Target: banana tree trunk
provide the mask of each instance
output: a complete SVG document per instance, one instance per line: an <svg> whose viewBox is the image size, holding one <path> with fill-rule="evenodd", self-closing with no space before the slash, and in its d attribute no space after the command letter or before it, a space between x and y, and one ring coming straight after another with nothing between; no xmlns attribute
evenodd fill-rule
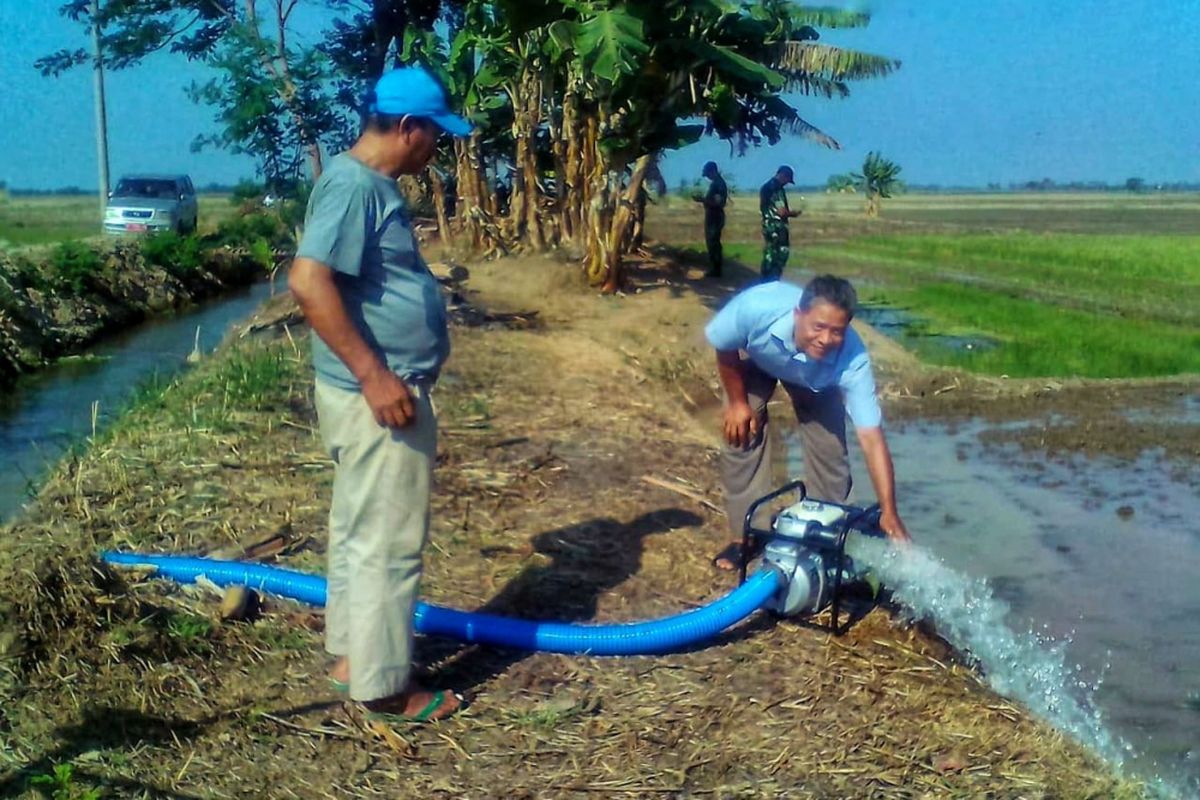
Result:
<svg viewBox="0 0 1200 800"><path fill-rule="evenodd" d="M872 219L877 218L880 212L881 200L881 196L877 193L873 192L868 195L866 203L866 216Z"/></svg>
<svg viewBox="0 0 1200 800"><path fill-rule="evenodd" d="M627 185L622 190L621 179L625 172L626 162L620 158L611 160L599 151L589 214L588 245L584 260L584 267L589 283L600 288L603 293L613 293L622 289L625 281L624 268L624 256L630 251L636 212L636 199L643 185L647 171L653 162L653 157L649 155L642 156L636 161Z"/></svg>
<svg viewBox="0 0 1200 800"><path fill-rule="evenodd" d="M582 152L584 148L583 135L578 112L578 96L574 91L566 93L562 106L562 119L554 140L557 181L555 207L559 222L560 240L571 242L579 235L582 223L582 210L585 206L583 185L586 181Z"/></svg>
<svg viewBox="0 0 1200 800"><path fill-rule="evenodd" d="M637 219L637 199L643 187L647 170L653 162L652 155L643 155L636 162L628 185L623 194L618 196L618 203L612 218L608 234L609 242L606 252L606 278L600 289L604 293L613 293L623 288L625 280L624 269L624 258L632 248L634 230Z"/></svg>
<svg viewBox="0 0 1200 800"><path fill-rule="evenodd" d="M488 184L481 154L482 150L481 135L477 130L468 139L456 141L457 178L459 194L456 218L466 246L475 252L488 256L507 253L510 249L492 211L496 208L496 198Z"/></svg>
<svg viewBox="0 0 1200 800"><path fill-rule="evenodd" d="M438 228L439 238L443 245L452 245L452 235L446 211L446 189L445 184L437 170L429 168L427 172L431 186Z"/></svg>

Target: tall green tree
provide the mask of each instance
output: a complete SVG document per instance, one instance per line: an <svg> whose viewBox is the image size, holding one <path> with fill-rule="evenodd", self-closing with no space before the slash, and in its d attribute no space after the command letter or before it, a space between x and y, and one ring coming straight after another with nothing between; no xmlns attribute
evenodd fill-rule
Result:
<svg viewBox="0 0 1200 800"><path fill-rule="evenodd" d="M324 150L343 147L354 125L361 86L400 59L413 42L413 30L430 30L444 8L441 0L372 0L362 6L341 0L99 0L94 19L102 31L100 45L106 67L114 70L135 66L154 53L167 52L215 68L217 77L189 89L193 99L214 105L220 130L197 141L198 146L214 144L254 155L267 179L279 177L279 170L298 167L295 151L302 151L314 178L322 171ZM47 77L89 62L95 57L83 50L62 50L38 59L35 65ZM297 46L292 35L297 13L329 21L320 47ZM70 0L60 7L60 14L89 27L93 21L92 0Z"/></svg>

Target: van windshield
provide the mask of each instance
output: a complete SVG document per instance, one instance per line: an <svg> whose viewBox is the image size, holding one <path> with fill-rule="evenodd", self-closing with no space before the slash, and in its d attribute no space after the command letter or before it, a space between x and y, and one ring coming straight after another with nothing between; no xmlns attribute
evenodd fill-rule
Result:
<svg viewBox="0 0 1200 800"><path fill-rule="evenodd" d="M114 193L115 195L129 197L129 196L164 199L173 199L177 197L178 193L175 182L170 180L126 178L120 181Z"/></svg>

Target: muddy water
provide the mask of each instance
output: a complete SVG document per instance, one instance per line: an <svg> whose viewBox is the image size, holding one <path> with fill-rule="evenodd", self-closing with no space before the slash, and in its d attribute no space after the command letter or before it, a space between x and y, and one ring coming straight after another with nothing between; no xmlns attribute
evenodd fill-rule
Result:
<svg viewBox="0 0 1200 800"><path fill-rule="evenodd" d="M986 579L993 593L1010 606L1007 621L1012 630L1061 645L1080 700L1098 709L1108 730L1132 748L1127 761L1138 775L1160 775L1175 785L1187 786L1183 796L1200 796L1200 527L1200 473L1195 464L1170 464L1149 453L1135 463L1082 459L1052 462L1009 445L983 445L979 436L986 426L976 423L953 426L920 422L893 426L888 434L897 467L902 514L915 539L949 569L969 578ZM851 447L856 488L851 500L864 504L874 499L861 454ZM786 437L790 475L801 475L803 457L793 436ZM1196 413L1194 406L1177 408L1180 419ZM1035 708L1031 698L1016 698Z"/></svg>
<svg viewBox="0 0 1200 800"><path fill-rule="evenodd" d="M46 369L0 394L0 524L17 514L44 473L74 441L92 434L94 421L98 430L119 411L132 389L155 374L166 376L183 367L189 354L198 348L201 353L211 352L234 322L247 317L270 293L270 285L264 282L169 318L149 322L107 339L92 350L87 359L71 361Z"/></svg>

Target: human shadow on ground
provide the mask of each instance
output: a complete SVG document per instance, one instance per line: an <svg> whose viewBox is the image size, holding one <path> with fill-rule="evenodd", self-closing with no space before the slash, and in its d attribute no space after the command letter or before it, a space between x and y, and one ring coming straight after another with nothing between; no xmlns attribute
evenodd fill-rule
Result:
<svg viewBox="0 0 1200 800"><path fill-rule="evenodd" d="M600 597L640 571L646 538L682 528L698 527L704 520L696 514L676 507L644 513L627 524L611 518L598 518L538 534L532 541L534 551L550 557L550 563L530 565L507 584L496 596L475 611L524 619L579 623L594 619ZM527 652L484 646L466 646L441 639L423 638L417 645L417 661L426 664L440 664L436 683L469 692L531 655Z"/></svg>
<svg viewBox="0 0 1200 800"><path fill-rule="evenodd" d="M87 709L78 722L60 727L54 734L60 745L17 770L0 775L0 798L30 796L30 781L37 776L53 776L56 766L71 763L84 754L109 750L126 751L138 746L159 744L176 746L195 738L216 719L198 721L175 719L150 715L131 709L96 706ZM204 795L186 793L108 774L95 774L85 766L75 764L67 780L79 793L90 787L117 789L155 800L197 800ZM47 786L47 795L60 796L53 791L61 787Z"/></svg>
<svg viewBox="0 0 1200 800"><path fill-rule="evenodd" d="M689 294L698 296L706 307L715 312L737 293L763 281L759 269L736 259L726 258L721 277L711 277L705 274L707 259L705 255L690 249L656 243L648 246L645 251L649 258L633 266L629 271L630 288L642 293L666 290L673 298ZM785 279L796 281L794 268Z"/></svg>

